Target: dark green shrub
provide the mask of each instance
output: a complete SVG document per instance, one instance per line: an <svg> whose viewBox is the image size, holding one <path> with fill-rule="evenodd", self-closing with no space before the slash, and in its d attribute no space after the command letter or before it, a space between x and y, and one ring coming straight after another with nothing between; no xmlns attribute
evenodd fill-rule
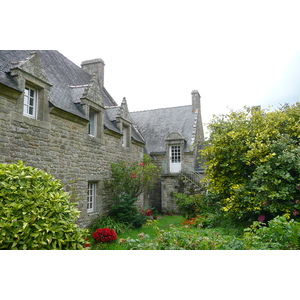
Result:
<svg viewBox="0 0 300 300"><path fill-rule="evenodd" d="M106 217L102 217L93 222L93 223L90 228L90 229L92 233L96 231L96 229L101 228L105 228L105 227L113 229L117 234L119 234L124 232L128 229L129 225L128 223L124 223L116 220L116 219L111 216L104 216Z"/></svg>
<svg viewBox="0 0 300 300"><path fill-rule="evenodd" d="M284 216L278 216L268 222L268 226L265 226L266 224L256 221L249 228L245 229L244 240L248 248L252 249L271 250L300 250L300 223L293 220L288 221Z"/></svg>
<svg viewBox="0 0 300 300"><path fill-rule="evenodd" d="M122 200L113 205L110 210L109 215L113 217L120 222L129 224L130 227L135 228L139 228L146 222L146 218L145 215L140 212L134 203L135 203L136 199L132 199L129 195L124 195Z"/></svg>
<svg viewBox="0 0 300 300"><path fill-rule="evenodd" d="M61 183L50 175L36 168L25 166L21 161L16 164L0 164L0 249L83 249L85 242L84 236L87 235L87 231L79 228L74 222L78 218L80 213L69 200L69 194L63 191Z"/></svg>
<svg viewBox="0 0 300 300"><path fill-rule="evenodd" d="M194 195L186 196L185 194L179 193L174 193L174 197L176 200L176 204L177 204L182 215L186 218L190 218L195 217L198 213L199 215L199 203L201 196L202 195Z"/></svg>

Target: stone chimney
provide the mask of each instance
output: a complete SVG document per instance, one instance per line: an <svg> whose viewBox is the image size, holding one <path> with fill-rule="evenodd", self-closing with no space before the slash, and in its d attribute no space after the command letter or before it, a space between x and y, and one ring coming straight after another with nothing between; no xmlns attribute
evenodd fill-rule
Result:
<svg viewBox="0 0 300 300"><path fill-rule="evenodd" d="M82 69L86 72L91 75L95 74L96 76L96 78L102 88L104 84L104 67L105 65L103 60L99 58L98 59L88 60L82 62L81 65Z"/></svg>
<svg viewBox="0 0 300 300"><path fill-rule="evenodd" d="M199 90L193 90L191 94L192 94L192 110L193 112L198 109L198 112L200 112L200 101L201 97L198 91Z"/></svg>

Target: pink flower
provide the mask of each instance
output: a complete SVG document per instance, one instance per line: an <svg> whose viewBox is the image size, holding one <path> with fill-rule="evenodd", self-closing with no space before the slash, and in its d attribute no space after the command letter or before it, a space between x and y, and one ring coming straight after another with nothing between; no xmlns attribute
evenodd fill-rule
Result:
<svg viewBox="0 0 300 300"><path fill-rule="evenodd" d="M296 216L300 213L295 209L293 211L293 215Z"/></svg>
<svg viewBox="0 0 300 300"><path fill-rule="evenodd" d="M265 215L259 215L258 218L259 223L260 222L264 222L265 218L266 218Z"/></svg>
<svg viewBox="0 0 300 300"><path fill-rule="evenodd" d="M145 164L143 163L139 163L139 166L143 166Z"/></svg>
<svg viewBox="0 0 300 300"><path fill-rule="evenodd" d="M132 178L136 178L137 177L134 173L132 176Z"/></svg>

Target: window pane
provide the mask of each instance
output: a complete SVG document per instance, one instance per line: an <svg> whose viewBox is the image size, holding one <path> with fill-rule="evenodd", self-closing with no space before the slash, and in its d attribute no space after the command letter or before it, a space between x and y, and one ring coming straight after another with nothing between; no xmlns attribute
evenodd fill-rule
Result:
<svg viewBox="0 0 300 300"><path fill-rule="evenodd" d="M28 105L29 103L29 98L26 96L24 96L24 105Z"/></svg>
<svg viewBox="0 0 300 300"><path fill-rule="evenodd" d="M30 89L30 97L34 98L34 90Z"/></svg>
<svg viewBox="0 0 300 300"><path fill-rule="evenodd" d="M25 87L24 93L23 106L23 114L31 117L35 117L37 107L37 94L36 90Z"/></svg>
<svg viewBox="0 0 300 300"><path fill-rule="evenodd" d="M180 163L181 159L180 154L180 146L172 146L171 149L171 159L172 163Z"/></svg>
<svg viewBox="0 0 300 300"><path fill-rule="evenodd" d="M90 111L89 114L89 131L88 133L93 136L95 135L95 113L92 111Z"/></svg>
<svg viewBox="0 0 300 300"><path fill-rule="evenodd" d="M94 210L95 196L96 187L96 183L88 183L87 196L87 208L88 212L90 212Z"/></svg>
<svg viewBox="0 0 300 300"><path fill-rule="evenodd" d="M28 107L29 106L25 105L23 107L23 112L24 114L28 114Z"/></svg>

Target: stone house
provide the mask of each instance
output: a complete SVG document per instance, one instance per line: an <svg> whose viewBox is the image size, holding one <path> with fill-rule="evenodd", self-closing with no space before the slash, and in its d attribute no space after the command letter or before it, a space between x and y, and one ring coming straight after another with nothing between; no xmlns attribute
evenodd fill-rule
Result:
<svg viewBox="0 0 300 300"><path fill-rule="evenodd" d="M81 214L78 224L83 227L87 226L100 215L105 215L111 203L104 192L104 179L110 176L110 163L122 160L129 161L141 161L144 153L150 154L156 164L162 166L165 171L157 190L141 201L141 205L152 204L156 201L163 204L164 191L168 188L175 176L179 174L183 167L179 162L184 163L197 170L196 155L196 146L203 135L200 108L200 95L193 90L191 106L157 110L157 118L155 123L153 111L130 113L125 97L119 106L104 87L104 62L100 59L83 61L80 68L57 51L49 50L34 51L24 50L0 50L0 163L12 163L22 159L25 164L45 170L64 183L66 190L72 194L72 201L76 201ZM159 206L166 211L171 204ZM147 128L154 128L155 137Z"/></svg>
<svg viewBox="0 0 300 300"><path fill-rule="evenodd" d="M202 120L201 116L200 93L195 89L192 93L192 101L191 105L158 109L135 112L131 113L131 117L133 122L141 133L146 141L145 152L151 156L154 164L162 167L162 175L155 188L145 200L145 203L165 213L176 213L178 210L173 197L173 192L187 192L187 188L199 188L198 184L203 176L203 170L198 159L198 152L204 139Z"/></svg>

